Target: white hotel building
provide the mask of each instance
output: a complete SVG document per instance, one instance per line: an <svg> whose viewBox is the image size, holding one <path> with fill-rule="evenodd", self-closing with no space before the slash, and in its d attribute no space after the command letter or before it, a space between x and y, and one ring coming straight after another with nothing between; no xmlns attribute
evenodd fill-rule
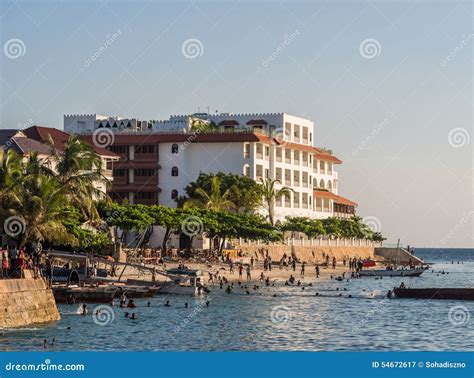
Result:
<svg viewBox="0 0 474 378"><path fill-rule="evenodd" d="M221 172L247 175L257 181L267 178L276 179L282 183L276 187L287 186L295 190L292 194L275 202L275 221L283 221L286 216L305 216L315 218L326 218L331 216L348 217L355 213L356 203L338 195L339 187L336 166L342 163L332 152L314 147L314 123L309 120L284 113L254 114L237 114L227 113L213 114L199 113L194 115L172 116L166 121L144 121L97 115L64 115L64 128L66 132L83 134L88 139L99 141L102 135L108 149L123 157L113 167L114 182L110 195L117 200L127 198L130 203L159 204L174 207L176 197L185 194L183 189L192 181L196 180L200 172L213 173ZM203 125L207 131L196 128Z"/></svg>

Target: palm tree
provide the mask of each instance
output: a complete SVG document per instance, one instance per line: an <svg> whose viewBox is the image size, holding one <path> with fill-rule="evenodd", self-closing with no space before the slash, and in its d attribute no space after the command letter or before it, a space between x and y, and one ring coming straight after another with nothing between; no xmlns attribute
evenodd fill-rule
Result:
<svg viewBox="0 0 474 378"><path fill-rule="evenodd" d="M263 192L263 201L264 207L267 211L270 224L274 227L274 204L276 200L293 192L293 189L286 186L281 187L280 190L276 189L275 184L279 184L281 183L278 179L273 180L269 178L265 179L266 180L260 179L262 184Z"/></svg>
<svg viewBox="0 0 474 378"><path fill-rule="evenodd" d="M61 243L72 242L75 238L68 234L63 223L67 218L67 213L64 208L67 199L64 190L55 178L39 172L36 174L25 175L22 184L15 187L16 197L14 201L9 208L11 214L20 218L23 224L23 231L20 236L19 245L21 246L30 241L42 241L46 239L50 241Z"/></svg>
<svg viewBox="0 0 474 378"><path fill-rule="evenodd" d="M83 213L87 217L91 220L97 220L99 216L94 203L97 200L108 199L107 194L96 188L95 184L102 183L107 184L108 182L101 172L102 164L101 157L94 151L92 147L73 135L65 142L63 151L58 152L51 138L50 137L49 143L52 147L51 155L45 163L51 165L50 174L56 178L66 194L71 203L78 207Z"/></svg>
<svg viewBox="0 0 474 378"><path fill-rule="evenodd" d="M189 199L184 203L183 207L185 208L196 207L203 208L215 211L220 211L229 210L235 208L235 204L229 199L232 194L231 188L227 189L224 193L221 193L221 185L219 177L213 176L211 182L211 187L208 193L203 187L196 188L195 192L200 198L193 198Z"/></svg>

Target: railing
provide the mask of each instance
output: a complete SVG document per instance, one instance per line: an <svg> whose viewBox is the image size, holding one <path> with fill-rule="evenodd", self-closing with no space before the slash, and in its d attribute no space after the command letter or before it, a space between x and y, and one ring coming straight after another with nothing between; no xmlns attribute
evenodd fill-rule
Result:
<svg viewBox="0 0 474 378"><path fill-rule="evenodd" d="M257 246L264 245L273 245L302 246L316 246L314 247L321 246L348 247L381 247L383 243L373 241L366 239L332 239L324 237L320 238L310 239L306 239L286 238L283 242L277 243L265 243L262 241L253 241L242 239L235 240L236 245L242 246L247 245L253 245Z"/></svg>

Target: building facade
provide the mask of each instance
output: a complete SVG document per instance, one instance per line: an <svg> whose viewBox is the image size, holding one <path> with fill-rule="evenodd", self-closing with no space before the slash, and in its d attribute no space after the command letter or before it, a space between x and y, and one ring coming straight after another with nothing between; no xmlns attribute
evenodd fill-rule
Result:
<svg viewBox="0 0 474 378"><path fill-rule="evenodd" d="M97 144L101 135L107 136L107 149L121 156L120 162L115 163L113 171L113 185L109 195L117 201L128 199L129 203L158 204L172 207L176 206L175 198L184 194L184 188L198 177L200 172L211 173L223 172L246 175L259 182L268 178L278 180L277 189L285 185L293 189L293 193L276 201L274 212L276 221L282 221L288 216L304 216L314 218L326 218L331 216L350 217L355 213L356 203L340 196L338 178L336 167L343 162L330 151L314 147L314 123L309 120L284 113L254 114L238 114L226 113L214 114L198 113L193 115L173 116L164 121L144 121L97 115L64 115L64 128L66 132L82 134L89 141Z"/></svg>

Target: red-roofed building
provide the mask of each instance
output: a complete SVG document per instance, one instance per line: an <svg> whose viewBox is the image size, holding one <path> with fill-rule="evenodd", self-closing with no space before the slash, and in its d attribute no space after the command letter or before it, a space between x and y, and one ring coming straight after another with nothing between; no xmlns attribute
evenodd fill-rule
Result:
<svg viewBox="0 0 474 378"><path fill-rule="evenodd" d="M97 133L112 133L111 145L107 148L123 157L114 167L114 180L112 194L117 200L127 198L130 203L157 203L172 207L176 206L175 198L184 194L184 188L202 172L221 172L247 175L257 181L268 178L278 180L277 188L288 186L294 190L291 194L275 201L275 220L282 221L288 216L305 216L315 218L325 218L332 216L348 217L355 213L355 203L350 203L338 195L338 175L335 167L343 162L329 150L314 147L314 122L284 113L248 114L221 113L217 114L198 113L193 115L172 116L166 121L145 121L102 116L96 114L64 116L64 127L66 131L82 134L90 142ZM321 195L316 189L323 189L332 195Z"/></svg>

